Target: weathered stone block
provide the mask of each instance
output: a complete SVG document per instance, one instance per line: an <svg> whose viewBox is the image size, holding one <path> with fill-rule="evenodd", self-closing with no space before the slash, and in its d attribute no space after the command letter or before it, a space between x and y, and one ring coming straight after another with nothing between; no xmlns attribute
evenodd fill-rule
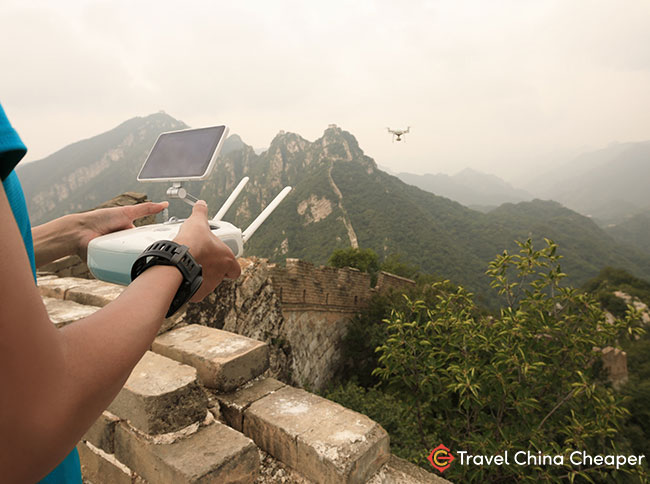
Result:
<svg viewBox="0 0 650 484"><path fill-rule="evenodd" d="M282 388L287 385L279 381L272 378L264 378L245 385L233 393L216 395L220 405L221 414L227 423L232 427L239 431L243 431L243 415L245 411L251 404L269 394Z"/></svg>
<svg viewBox="0 0 650 484"><path fill-rule="evenodd" d="M49 297L63 299L69 290L75 288L92 283L88 279L67 277L63 278L58 278L44 277L37 280L37 284L41 294L44 297Z"/></svg>
<svg viewBox="0 0 650 484"><path fill-rule="evenodd" d="M368 484L451 484L450 482L411 463L392 454L388 462L368 480Z"/></svg>
<svg viewBox="0 0 650 484"><path fill-rule="evenodd" d="M40 272L41 271L57 274L64 270L80 264L83 262L77 255L71 255L56 260L39 268Z"/></svg>
<svg viewBox="0 0 650 484"><path fill-rule="evenodd" d="M205 386L222 391L231 391L263 373L268 367L269 354L267 344L262 342L232 333L199 325L188 325L157 337L152 346L153 351L186 364L191 365L197 369L199 377Z"/></svg>
<svg viewBox="0 0 650 484"><path fill-rule="evenodd" d="M82 305L75 302L56 298L44 297L43 301L49 316L53 323L58 327L62 327L66 325L89 316L98 310L99 308L95 306Z"/></svg>
<svg viewBox="0 0 650 484"><path fill-rule="evenodd" d="M85 284L69 288L65 294L65 299L71 300L81 304L98 306L102 307L113 301L121 294L125 287L97 280L86 280Z"/></svg>
<svg viewBox="0 0 650 484"><path fill-rule="evenodd" d="M341 411L343 407L320 397L296 388L287 386L278 390L251 404L248 409L244 411L243 425L244 434L252 438L258 446L286 464L305 473L298 459L297 437L308 431Z"/></svg>
<svg viewBox="0 0 650 484"><path fill-rule="evenodd" d="M343 410L304 433L298 436L297 440L299 468L309 465L307 475L315 481L323 484L344 482L349 483L364 483L390 458L389 435L380 425L363 415L344 408Z"/></svg>
<svg viewBox="0 0 650 484"><path fill-rule="evenodd" d="M159 355L148 351L136 366L123 388L108 408L110 412L121 418L129 420L134 427L148 434L158 434L176 431L198 421L202 421L206 414L207 398L197 382L195 369Z"/></svg>
<svg viewBox="0 0 650 484"><path fill-rule="evenodd" d="M119 424L116 431L116 456L148 481L162 484L209 483L221 484L234 483L241 484L254 482L259 473L260 462L258 449L253 442L242 434L222 424L216 422L208 426L200 428L197 432L181 440L166 444L158 444L148 440L124 423Z"/></svg>
<svg viewBox="0 0 650 484"><path fill-rule="evenodd" d="M104 411L82 438L85 441L89 442L96 447L110 454L114 453L114 442L115 428L120 419L108 411Z"/></svg>
<svg viewBox="0 0 650 484"><path fill-rule="evenodd" d="M115 459L115 457L106 453L90 444L80 442L77 446L80 459L82 475L84 482L91 482L94 484L101 484L105 483L116 484L133 484L135 477L131 470Z"/></svg>
<svg viewBox="0 0 650 484"><path fill-rule="evenodd" d="M380 426L366 417L320 397L292 387L284 387L254 402L244 411L243 424L244 433L253 439L258 446L286 464L298 470L308 478L320 483L364 482L389 459L388 435Z"/></svg>

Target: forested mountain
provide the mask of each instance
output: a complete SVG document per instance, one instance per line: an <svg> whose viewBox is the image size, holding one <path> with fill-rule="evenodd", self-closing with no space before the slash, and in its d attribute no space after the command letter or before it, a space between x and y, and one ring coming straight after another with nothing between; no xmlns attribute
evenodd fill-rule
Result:
<svg viewBox="0 0 650 484"><path fill-rule="evenodd" d="M458 202L466 206L486 211L503 203L524 201L534 199L532 195L524 190L518 189L494 175L479 172L469 167L454 175L440 174L428 174L420 175L402 172L396 175L404 182L435 194Z"/></svg>
<svg viewBox="0 0 650 484"><path fill-rule="evenodd" d="M138 117L129 120L109 131L94 137L71 144L41 160L19 165L17 172L23 184L32 223L40 223L67 213L89 209L122 192L136 189L136 177L143 162L159 134L165 131L187 128L185 124L162 112L142 118Z"/></svg>
<svg viewBox="0 0 650 484"><path fill-rule="evenodd" d="M583 154L564 166L536 179L531 181L526 187L529 191L542 198L556 200L568 207L581 213L593 217L600 225L616 224L633 215L650 209L650 192L647 188L650 177L650 141L631 143L618 143L597 151Z"/></svg>
<svg viewBox="0 0 650 484"><path fill-rule="evenodd" d="M210 178L203 182L186 184L189 192L206 200L212 214L244 175L252 180L225 218L244 228L285 185L292 185L295 189L250 241L246 253L282 260L286 257L297 257L323 264L334 249L352 246L374 249L381 257L400 252L405 261L416 264L423 270L465 285L483 294L488 287L484 274L488 261L505 248L514 249L514 240L532 236L539 245L546 236L559 243L561 252L567 256L565 269L578 284L595 275L605 265L621 267L642 277L650 277L650 258L639 251L621 246L589 219L554 202L535 201L504 205L486 215L458 203L414 187L378 169L374 161L363 153L354 136L332 124L318 140L311 142L296 134L279 132L265 152L258 154L235 135L229 138ZM30 210L40 221L70 211L88 209L124 191L145 191L152 199L163 200L167 183L140 184L134 179L158 133L165 130L183 128L184 124L161 113L143 118L135 118L104 134L72 145L43 160L29 164L20 170ZM170 207L171 215L186 216L190 207L176 200Z"/></svg>
<svg viewBox="0 0 650 484"><path fill-rule="evenodd" d="M606 232L612 236L617 241L628 244L644 251L650 255L650 209L626 218L624 221L614 225L610 225L605 228Z"/></svg>

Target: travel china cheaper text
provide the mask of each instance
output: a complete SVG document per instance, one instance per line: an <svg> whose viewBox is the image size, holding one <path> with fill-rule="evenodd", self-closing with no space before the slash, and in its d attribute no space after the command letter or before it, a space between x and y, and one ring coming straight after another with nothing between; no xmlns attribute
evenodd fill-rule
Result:
<svg viewBox="0 0 650 484"><path fill-rule="evenodd" d="M562 466L568 464L575 466L610 466L618 468L625 466L633 466L640 465L646 455L591 455L584 451L574 451L567 455L555 455L543 454L542 452L534 453L527 451L518 451L513 454L506 450L503 454L489 455L474 455L470 454L466 451L454 451L459 461L460 465L496 465L500 466L504 465L539 466L545 465L550 466Z"/></svg>

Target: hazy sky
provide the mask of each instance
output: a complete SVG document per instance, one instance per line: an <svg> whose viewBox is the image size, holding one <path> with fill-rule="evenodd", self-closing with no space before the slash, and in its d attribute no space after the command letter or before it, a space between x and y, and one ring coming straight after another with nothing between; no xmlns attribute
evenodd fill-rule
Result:
<svg viewBox="0 0 650 484"><path fill-rule="evenodd" d="M267 146L279 130L293 131L312 141L332 122L355 134L366 154L393 171L454 173L468 166L514 179L542 160L557 160L586 149L602 147L614 141L650 140L650 0L542 0L320 1L75 1L38 2L3 0L0 4L0 100L30 149L27 160L39 159L70 143L105 131L130 118L163 110L194 127L225 123L255 149ZM386 127L401 127L412 126L405 143L392 143Z"/></svg>

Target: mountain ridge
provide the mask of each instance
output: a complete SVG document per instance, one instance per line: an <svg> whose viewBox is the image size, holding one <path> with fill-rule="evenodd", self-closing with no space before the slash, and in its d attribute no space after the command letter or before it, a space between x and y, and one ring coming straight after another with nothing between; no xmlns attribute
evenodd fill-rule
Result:
<svg viewBox="0 0 650 484"><path fill-rule="evenodd" d="M236 135L228 137L211 176L203 182L192 182L185 185L189 192L207 201L212 214L244 175L252 179L224 219L244 228L285 185L292 185L294 190L247 244L246 252L279 261L289 256L324 264L333 250L356 245L374 249L382 258L395 253L424 270L466 285L481 294L488 293L488 281L484 274L488 261L505 249L516 250L514 239L533 237L538 245L546 236L560 243L560 251L567 254L566 270L579 283L596 274L605 265L619 266L647 278L650 274L650 258L639 251L619 245L589 219L554 202L533 201L502 205L486 215L459 203L412 186L378 168L374 160L365 154L352 134L331 124L317 140L309 141L296 133L278 132L266 150L259 154ZM184 123L169 118L164 123L162 118L140 118L131 134L121 130L111 139L118 144L101 153L87 153L88 160L104 160L104 167L75 188L68 187L67 196L59 200L60 192L38 192L38 184L24 183L28 202L42 210L63 203L63 210L75 211L96 205L97 191L110 192L106 199L124 191L144 191L153 199L164 199L167 185L163 183L138 184L135 177L155 138L166 126ZM170 213L181 217L189 214L189 206L174 199L170 204ZM106 147L92 138L80 144L90 149ZM68 170L74 173L85 167L69 165ZM58 212L51 209L46 213L54 215Z"/></svg>

